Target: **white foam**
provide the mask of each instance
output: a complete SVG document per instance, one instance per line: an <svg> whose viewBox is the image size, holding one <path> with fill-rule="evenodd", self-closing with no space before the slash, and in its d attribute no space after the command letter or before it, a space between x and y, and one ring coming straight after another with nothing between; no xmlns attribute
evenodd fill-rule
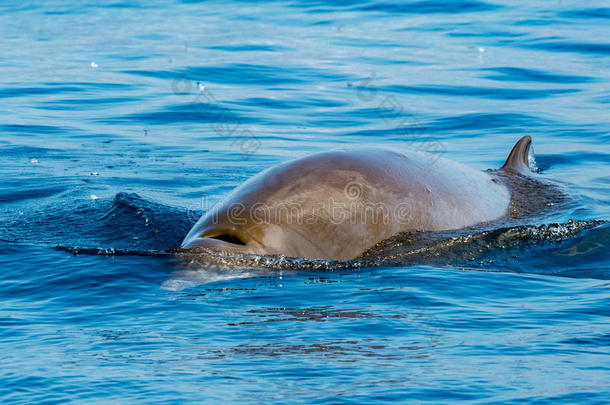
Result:
<svg viewBox="0 0 610 405"><path fill-rule="evenodd" d="M206 268L176 271L171 278L162 283L161 288L170 291L181 291L186 289L219 281L224 281L252 277L255 275L251 270L247 271L243 270L243 271L224 268L220 268L216 266L211 266L209 269L206 265Z"/></svg>

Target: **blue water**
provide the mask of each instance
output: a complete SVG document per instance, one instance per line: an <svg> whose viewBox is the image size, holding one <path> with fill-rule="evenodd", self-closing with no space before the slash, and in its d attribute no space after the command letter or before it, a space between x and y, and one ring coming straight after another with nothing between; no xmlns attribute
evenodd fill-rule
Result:
<svg viewBox="0 0 610 405"><path fill-rule="evenodd" d="M558 183L571 197L571 204L531 220L533 225L610 219L610 13L608 2L427 0L410 2L294 0L267 3L178 1L76 2L3 2L0 9L0 403L200 403L205 402L318 403L607 403L610 399L610 225L598 225L565 237L528 241L509 248L495 247L480 257L449 258L430 264L344 268L332 270L226 267L190 263L171 253L201 214L245 179L274 164L309 153L356 145L423 150L483 170L500 166L518 137L532 135L540 178Z"/></svg>

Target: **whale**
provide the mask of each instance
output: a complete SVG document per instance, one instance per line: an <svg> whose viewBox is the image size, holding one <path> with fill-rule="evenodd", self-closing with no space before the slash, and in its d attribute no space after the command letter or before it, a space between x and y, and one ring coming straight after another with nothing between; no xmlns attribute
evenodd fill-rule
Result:
<svg viewBox="0 0 610 405"><path fill-rule="evenodd" d="M503 166L496 170L480 171L451 160L417 151L398 151L379 148L364 148L324 151L273 166L252 177L236 188L201 217L186 236L180 248L196 251L235 254L275 255L312 260L354 260L375 245L398 234L462 229L484 224L496 223L531 214L549 205L553 192L541 185L529 167L531 136L524 136L513 147Z"/></svg>

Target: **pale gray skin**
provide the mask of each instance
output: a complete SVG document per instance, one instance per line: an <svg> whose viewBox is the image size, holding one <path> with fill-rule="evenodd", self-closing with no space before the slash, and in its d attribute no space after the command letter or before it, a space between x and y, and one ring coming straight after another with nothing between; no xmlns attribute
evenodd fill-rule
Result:
<svg viewBox="0 0 610 405"><path fill-rule="evenodd" d="M221 252L288 256L309 259L348 260L356 258L377 243L402 232L455 230L506 217L511 201L511 190L502 182L502 176L481 172L444 158L436 159L419 152L400 153L381 149L355 149L357 150L323 152L281 164L261 172L238 187L197 222L182 243L182 249L203 248ZM511 171L524 173L527 168L527 156L531 139L525 136L515 146L501 171L504 176Z"/></svg>

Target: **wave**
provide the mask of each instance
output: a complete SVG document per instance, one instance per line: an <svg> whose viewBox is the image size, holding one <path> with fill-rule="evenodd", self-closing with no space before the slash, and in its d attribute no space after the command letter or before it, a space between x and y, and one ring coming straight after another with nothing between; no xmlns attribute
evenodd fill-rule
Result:
<svg viewBox="0 0 610 405"><path fill-rule="evenodd" d="M17 216L11 215L3 221L0 231L0 239L9 242L62 247L68 250L87 252L100 252L100 250L117 253L124 250L142 254L149 251L165 251L179 246L183 238L199 216L201 212L168 206L145 199L137 194L120 192L110 199L88 200L77 201L71 208L62 203L47 204L40 207L22 211Z"/></svg>

